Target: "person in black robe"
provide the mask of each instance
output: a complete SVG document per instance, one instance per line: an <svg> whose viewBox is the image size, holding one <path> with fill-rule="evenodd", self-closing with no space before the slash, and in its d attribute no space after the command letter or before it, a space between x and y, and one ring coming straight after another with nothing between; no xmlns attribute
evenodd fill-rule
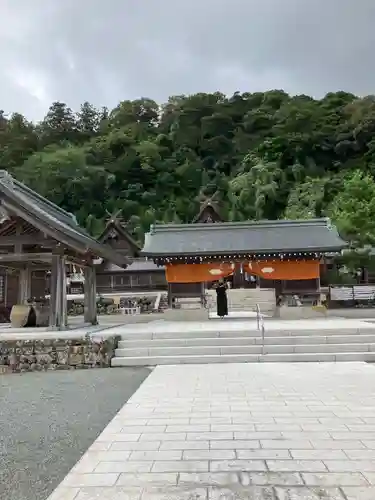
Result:
<svg viewBox="0 0 375 500"><path fill-rule="evenodd" d="M227 290L228 286L227 285L223 279L221 279L217 285L216 287L217 301L217 315L221 318L223 318L228 315L228 311Z"/></svg>

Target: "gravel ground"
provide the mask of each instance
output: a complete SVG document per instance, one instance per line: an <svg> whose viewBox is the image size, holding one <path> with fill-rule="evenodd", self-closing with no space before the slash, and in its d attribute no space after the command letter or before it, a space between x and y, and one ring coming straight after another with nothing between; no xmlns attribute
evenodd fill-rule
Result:
<svg viewBox="0 0 375 500"><path fill-rule="evenodd" d="M147 368L119 368L117 369L99 369L62 372L32 373L0 376L0 500L45 500L123 405L137 389L150 372Z"/></svg>

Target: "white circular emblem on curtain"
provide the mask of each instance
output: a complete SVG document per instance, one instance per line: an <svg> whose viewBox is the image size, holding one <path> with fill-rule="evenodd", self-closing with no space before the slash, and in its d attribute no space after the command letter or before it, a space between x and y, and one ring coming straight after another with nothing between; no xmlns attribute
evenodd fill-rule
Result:
<svg viewBox="0 0 375 500"><path fill-rule="evenodd" d="M270 267L264 267L266 268L262 268L261 271L266 274L272 274L274 272L274 268Z"/></svg>
<svg viewBox="0 0 375 500"><path fill-rule="evenodd" d="M210 269L209 272L212 275L216 275L214 276L221 275L223 274L223 271L220 269Z"/></svg>

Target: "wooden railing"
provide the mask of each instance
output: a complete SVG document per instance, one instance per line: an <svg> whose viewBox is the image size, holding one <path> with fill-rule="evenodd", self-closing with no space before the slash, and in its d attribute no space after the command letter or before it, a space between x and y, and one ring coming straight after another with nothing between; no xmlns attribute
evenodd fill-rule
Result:
<svg viewBox="0 0 375 500"><path fill-rule="evenodd" d="M257 320L257 329L261 332L262 340L262 354L264 354L265 346L265 329L264 318L261 312L259 304L256 304Z"/></svg>

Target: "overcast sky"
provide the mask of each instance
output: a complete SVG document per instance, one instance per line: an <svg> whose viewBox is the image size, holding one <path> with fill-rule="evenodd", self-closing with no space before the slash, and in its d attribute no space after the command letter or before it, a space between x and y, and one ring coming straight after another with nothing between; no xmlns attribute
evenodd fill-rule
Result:
<svg viewBox="0 0 375 500"><path fill-rule="evenodd" d="M345 90L362 95L375 92L375 0L74 0L0 0L0 107L7 112L20 111L32 120L41 118L53 100L65 101L75 110L85 99L97 105L114 106L121 100L146 96L163 103L171 95L204 91L255 91L278 88L294 93L311 94L318 97L329 91Z"/></svg>

